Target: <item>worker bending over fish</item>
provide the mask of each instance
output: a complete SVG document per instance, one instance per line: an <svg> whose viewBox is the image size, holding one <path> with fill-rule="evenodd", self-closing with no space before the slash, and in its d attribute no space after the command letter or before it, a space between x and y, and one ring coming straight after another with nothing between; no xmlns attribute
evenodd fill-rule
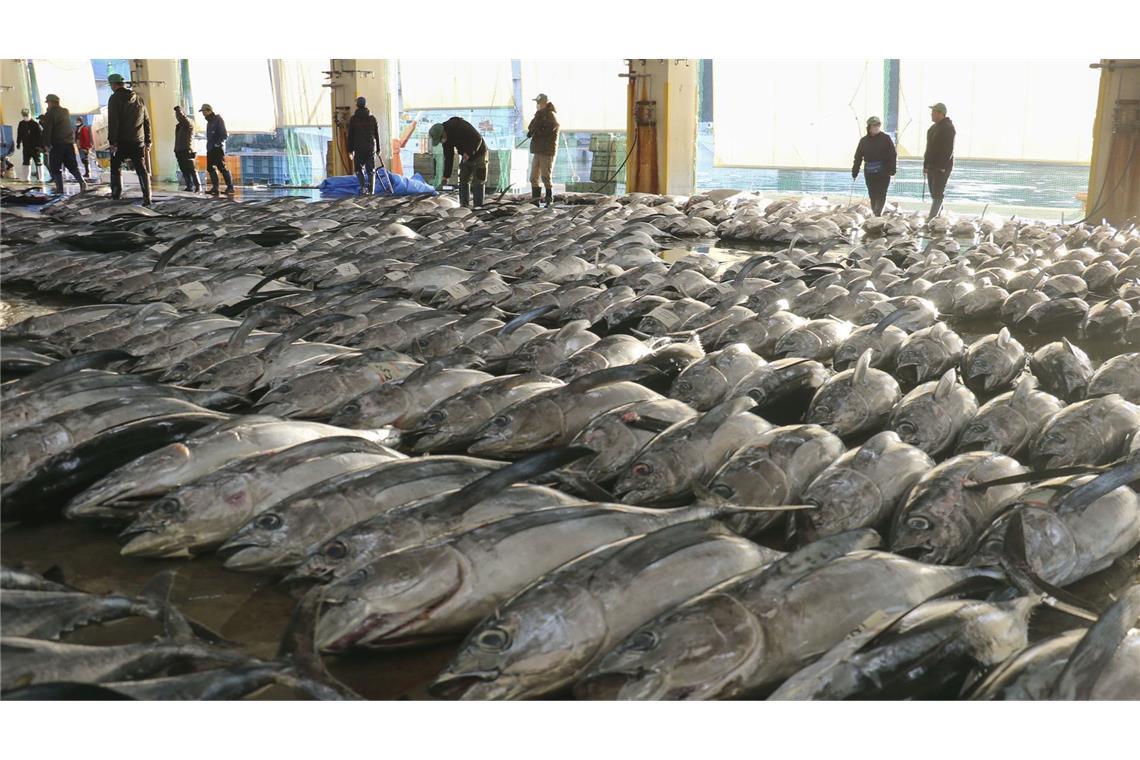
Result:
<svg viewBox="0 0 1140 760"><path fill-rule="evenodd" d="M443 166L441 182L437 189L450 182L455 152L460 154L462 160L459 169L459 191L460 205L467 208L471 200L476 208L483 204L489 159L487 146L477 129L468 122L458 117L453 117L442 123L433 124L428 131L433 146L443 144Z"/></svg>

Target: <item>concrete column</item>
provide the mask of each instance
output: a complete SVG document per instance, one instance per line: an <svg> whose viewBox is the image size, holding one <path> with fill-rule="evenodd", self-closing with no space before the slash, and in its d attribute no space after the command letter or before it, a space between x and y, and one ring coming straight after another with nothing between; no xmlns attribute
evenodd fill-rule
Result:
<svg viewBox="0 0 1140 760"><path fill-rule="evenodd" d="M14 142L18 123L21 119L21 110L31 106L27 68L27 61L23 59L0 59L0 123L11 127ZM22 161L17 153L10 160L19 167Z"/></svg>
<svg viewBox="0 0 1140 760"><path fill-rule="evenodd" d="M352 174L352 167L347 162L347 152L343 145L346 135L347 123L355 107L354 102L359 95L366 98L367 106L378 122L380 142L379 150L387 167L391 159L391 140L399 135L399 125L396 99L396 64L394 60L378 59L331 59L330 66L331 105L333 110L333 130L334 148L327 168L330 176Z"/></svg>
<svg viewBox="0 0 1140 760"><path fill-rule="evenodd" d="M178 182L177 162L173 153L176 122L173 111L174 105L180 105L181 79L181 65L178 59L131 59L131 88L143 99L147 107L151 124L152 146L150 158L152 178L157 181Z"/></svg>
<svg viewBox="0 0 1140 760"><path fill-rule="evenodd" d="M1094 129L1094 138L1086 212L1091 223L1099 223L1103 218L1119 227L1140 216L1140 59L1105 59L1100 62L1101 75L1100 92Z"/></svg>
<svg viewBox="0 0 1140 760"><path fill-rule="evenodd" d="M642 172L646 160L636 161L643 145L631 157L627 167L628 187L645 192L655 192L678 195L691 195L695 189L698 126L697 122L699 74L697 59L631 59L630 75L632 83L629 145L635 139L636 119L633 113L637 101L647 99L653 103L656 123L656 140L657 182L655 188L650 178ZM643 128L641 135L649 135Z"/></svg>

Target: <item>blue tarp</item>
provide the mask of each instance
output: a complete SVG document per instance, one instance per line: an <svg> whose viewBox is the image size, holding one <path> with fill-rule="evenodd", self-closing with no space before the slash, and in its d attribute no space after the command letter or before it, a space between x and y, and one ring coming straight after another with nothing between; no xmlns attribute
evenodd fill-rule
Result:
<svg viewBox="0 0 1140 760"><path fill-rule="evenodd" d="M409 178L394 174L379 167L375 170L374 183L374 194L403 196L429 193L435 196L436 192L430 184L426 183L420 174L416 174ZM328 177L319 186L322 195L335 196L348 196L358 194L359 186L355 175Z"/></svg>

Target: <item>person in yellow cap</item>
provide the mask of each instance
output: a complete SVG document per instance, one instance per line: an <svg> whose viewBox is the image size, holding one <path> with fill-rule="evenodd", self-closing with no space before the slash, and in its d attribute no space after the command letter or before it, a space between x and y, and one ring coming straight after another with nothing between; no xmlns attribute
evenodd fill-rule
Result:
<svg viewBox="0 0 1140 760"><path fill-rule="evenodd" d="M87 185L79 170L75 145L75 135L69 110L61 106L59 96L50 93L45 99L48 107L44 115L43 145L49 149L49 168L54 181L56 193L62 195L64 191L63 169L65 166L78 183L82 192L87 191Z"/></svg>
<svg viewBox="0 0 1140 760"><path fill-rule="evenodd" d="M528 126L527 136L531 139L530 151L532 155L530 180L532 188L532 200L535 205L539 206L540 192L539 183L540 177L545 189L545 203L548 208L552 206L552 171L557 151L560 127L556 115L556 109L545 94L539 94L535 99L537 111Z"/></svg>
<svg viewBox="0 0 1140 760"><path fill-rule="evenodd" d="M126 88L123 77L113 73L107 77L113 92L107 104L108 124L107 138L112 152L110 167L111 196L114 200L122 198L122 183L121 174L123 162L129 159L138 178L144 206L149 206L151 202L151 192L149 166L149 154L152 138L148 111L140 96L132 90Z"/></svg>
<svg viewBox="0 0 1140 760"><path fill-rule="evenodd" d="M928 183L932 199L932 204L928 217L928 222L938 215L942 207L945 190L953 165L953 156L956 131L952 122L947 116L947 106L940 102L930 106L932 125L928 130L923 166L923 172Z"/></svg>
<svg viewBox="0 0 1140 760"><path fill-rule="evenodd" d="M881 131L881 120L877 117L870 117L867 121L866 135L859 142L855 153L852 174L853 180L857 177L861 167L864 169L865 182L868 189L872 210L875 216L881 216L891 179L896 174L897 151L889 135Z"/></svg>

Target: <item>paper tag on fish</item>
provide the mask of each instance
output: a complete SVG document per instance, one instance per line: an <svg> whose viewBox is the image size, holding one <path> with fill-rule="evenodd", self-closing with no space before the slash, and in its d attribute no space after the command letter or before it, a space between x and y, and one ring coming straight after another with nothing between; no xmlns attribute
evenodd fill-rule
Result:
<svg viewBox="0 0 1140 760"><path fill-rule="evenodd" d="M671 311L668 305L662 305L649 312L646 316L653 318L665 328L669 331L681 321L679 317Z"/></svg>
<svg viewBox="0 0 1140 760"><path fill-rule="evenodd" d="M722 283L716 286L717 291L723 294L735 293L737 290L736 286L732 283Z"/></svg>
<svg viewBox="0 0 1140 760"><path fill-rule="evenodd" d="M221 221L226 217L219 212L214 214L207 218L213 221Z"/></svg>
<svg viewBox="0 0 1140 760"><path fill-rule="evenodd" d="M556 271L557 267L551 261L540 261L532 267L544 275L548 275Z"/></svg>
<svg viewBox="0 0 1140 760"><path fill-rule="evenodd" d="M347 263L336 266L334 271L338 274L344 276L353 276L359 274L360 270L352 263Z"/></svg>
<svg viewBox="0 0 1140 760"><path fill-rule="evenodd" d="M480 289L484 292L492 294L510 293L511 291L510 287L498 280L490 279L481 283Z"/></svg>
<svg viewBox="0 0 1140 760"><path fill-rule="evenodd" d="M171 246L173 242L167 242L163 243L160 243L150 247L150 251L161 254L168 250Z"/></svg>
<svg viewBox="0 0 1140 760"><path fill-rule="evenodd" d="M83 216L89 215L94 212L90 209L82 209L77 212L78 215Z"/></svg>
<svg viewBox="0 0 1140 760"><path fill-rule="evenodd" d="M191 301L196 301L210 294L209 288L200 282L190 282L179 287L176 292L182 293Z"/></svg>
<svg viewBox="0 0 1140 760"><path fill-rule="evenodd" d="M461 283L456 283L443 289L443 291L454 299L458 300L466 297L470 295L470 291Z"/></svg>
<svg viewBox="0 0 1140 760"><path fill-rule="evenodd" d="M377 230L371 226L361 228L360 232L369 235L373 235L377 234Z"/></svg>
<svg viewBox="0 0 1140 760"><path fill-rule="evenodd" d="M394 282L409 278L406 272L397 270L392 272L387 273L386 278L389 282Z"/></svg>

